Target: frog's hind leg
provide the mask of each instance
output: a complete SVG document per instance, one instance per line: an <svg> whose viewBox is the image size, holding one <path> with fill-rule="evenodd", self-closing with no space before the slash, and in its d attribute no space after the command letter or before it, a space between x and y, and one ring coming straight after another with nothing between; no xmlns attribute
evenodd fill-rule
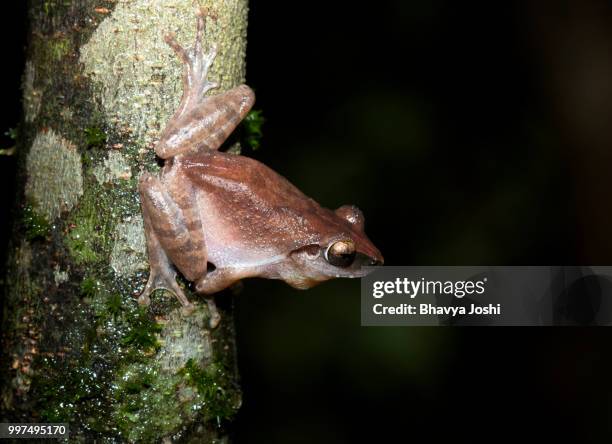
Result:
<svg viewBox="0 0 612 444"><path fill-rule="evenodd" d="M184 311L189 312L193 310L193 304L189 301L176 281L175 265L188 280L194 280L206 274L206 250L203 237L198 232L197 222L188 223L183 212L168 193L158 178L146 173L140 179L139 186L150 267L150 276L143 292L138 299L139 303L146 305L150 304L150 294L157 289L165 289L173 293L184 307Z"/></svg>
<svg viewBox="0 0 612 444"><path fill-rule="evenodd" d="M200 10L197 14L197 26L195 42L192 48L186 49L179 44L176 39L174 34L170 33L165 36L165 41L169 45L184 64L183 80L183 95L179 106L174 117L176 119L180 118L184 112L194 108L197 104L201 102L206 92L210 90L219 87L217 83L208 80L208 73L217 54L217 49L216 44L211 45L209 52L204 53L202 49L202 38L205 27L205 21L208 14L207 10Z"/></svg>
<svg viewBox="0 0 612 444"><path fill-rule="evenodd" d="M174 34L168 34L164 39L184 64L183 81L183 93L179 107L160 136L160 141L155 147L155 152L160 158L165 159L188 153L195 154L203 151L219 149L246 115L254 104L255 98L253 91L246 85L241 85L217 95L205 96L206 92L217 87L216 83L208 80L208 74L216 55L216 46L212 45L210 51L205 54L202 50L202 35L204 30L206 12L202 11L198 14L196 39L193 48L185 49L176 40Z"/></svg>

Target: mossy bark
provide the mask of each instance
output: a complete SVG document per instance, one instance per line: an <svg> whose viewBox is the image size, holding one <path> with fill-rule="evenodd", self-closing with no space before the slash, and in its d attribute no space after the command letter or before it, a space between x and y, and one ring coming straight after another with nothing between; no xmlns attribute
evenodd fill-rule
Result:
<svg viewBox="0 0 612 444"><path fill-rule="evenodd" d="M195 34L197 7L206 7L215 18L207 20L205 46L216 42L220 51L210 76L225 90L244 81L247 9L247 0L132 0L128 1L44 0L31 2L29 14L31 30L23 82L24 117L19 134L19 180L23 186L11 243L4 291L1 374L1 419L7 421L69 422L72 442L226 442L229 423L241 403L237 378L231 294L218 297L223 319L219 329L208 330L206 304L195 295L189 297L198 305L194 314L184 317L174 296L158 291L150 308L139 308L135 298L144 287L148 273L144 236L136 183L143 171L159 169L151 147L180 100L182 66L163 41L163 33L175 32L180 43L190 47Z"/></svg>

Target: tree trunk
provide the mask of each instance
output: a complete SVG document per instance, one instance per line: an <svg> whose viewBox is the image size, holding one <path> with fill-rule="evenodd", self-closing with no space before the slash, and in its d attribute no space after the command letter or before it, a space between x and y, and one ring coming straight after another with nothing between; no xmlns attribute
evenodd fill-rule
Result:
<svg viewBox="0 0 612 444"><path fill-rule="evenodd" d="M23 190L11 243L3 310L1 418L5 421L69 422L71 440L107 442L217 442L227 440L227 426L240 405L230 294L218 297L223 322L212 332L207 326L208 314L204 301L191 294L198 309L185 317L173 295L157 291L149 308L139 308L135 298L143 289L148 273L143 225L136 185L141 172L159 170L152 146L180 101L182 65L162 39L166 32L175 32L180 43L190 48L195 36L197 7L208 8L210 15L206 22L205 47L216 41L219 51L210 76L224 91L244 81L247 10L247 0L44 0L30 2L31 31L23 83L24 120L18 137L19 175Z"/></svg>

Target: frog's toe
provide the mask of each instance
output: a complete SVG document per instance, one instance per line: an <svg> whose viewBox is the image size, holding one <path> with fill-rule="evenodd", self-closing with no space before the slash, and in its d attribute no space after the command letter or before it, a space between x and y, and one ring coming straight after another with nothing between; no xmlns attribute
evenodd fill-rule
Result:
<svg viewBox="0 0 612 444"><path fill-rule="evenodd" d="M151 293L155 291L156 287L156 281L155 276L150 276L144 289L137 299L138 304L142 306L149 306L151 303L151 299L150 297Z"/></svg>
<svg viewBox="0 0 612 444"><path fill-rule="evenodd" d="M149 306L151 302L151 300L148 292L143 292L138 298L137 300L139 305L145 306Z"/></svg>
<svg viewBox="0 0 612 444"><path fill-rule="evenodd" d="M221 320L221 317L219 313L218 312L214 314L211 314L211 316L209 320L209 327L212 329L216 329L219 324Z"/></svg>
<svg viewBox="0 0 612 444"><path fill-rule="evenodd" d="M221 320L221 316L217 309L216 304L213 297L207 297L206 300L208 308L210 318L209 319L209 325L211 329L215 329L219 324Z"/></svg>
<svg viewBox="0 0 612 444"><path fill-rule="evenodd" d="M184 316L188 316L192 314L193 313L195 309L195 305L191 303L190 303L187 305L182 306L181 311L181 312Z"/></svg>

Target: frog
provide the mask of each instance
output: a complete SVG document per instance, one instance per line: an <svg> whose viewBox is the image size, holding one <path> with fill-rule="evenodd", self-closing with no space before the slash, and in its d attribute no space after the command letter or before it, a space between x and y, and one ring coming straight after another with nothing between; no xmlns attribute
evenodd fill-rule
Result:
<svg viewBox="0 0 612 444"><path fill-rule="evenodd" d="M196 41L191 49L182 47L171 32L163 38L184 65L182 78L183 94L177 109L166 125L154 147L155 154L164 162L159 174L141 173L138 183L150 271L148 280L137 301L142 305L150 305L153 291L161 288L175 295L187 316L195 308L177 282L177 272L194 285L195 293L204 297L208 306L210 328L217 328L221 318L214 299L215 294L246 278L256 277L281 280L298 289L307 289L333 278L355 278L364 276L371 266L382 265L384 260L380 252L364 233L364 214L355 205L343 205L334 210L325 208L303 193L280 174L253 158L220 150L226 140L251 109L255 100L254 91L244 83L219 94L205 95L208 91L217 88L218 84L209 80L209 72L217 53L216 45L212 44L206 53L201 46L208 12L200 9L197 13Z"/></svg>

